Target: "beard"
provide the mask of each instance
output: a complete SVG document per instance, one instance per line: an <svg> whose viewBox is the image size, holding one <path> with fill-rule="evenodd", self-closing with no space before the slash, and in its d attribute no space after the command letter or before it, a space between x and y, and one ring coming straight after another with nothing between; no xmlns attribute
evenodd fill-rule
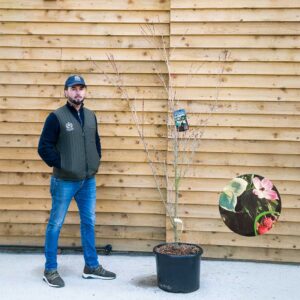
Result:
<svg viewBox="0 0 300 300"><path fill-rule="evenodd" d="M79 97L75 98L68 97L69 102L70 102L75 105L80 105L84 102L84 98Z"/></svg>

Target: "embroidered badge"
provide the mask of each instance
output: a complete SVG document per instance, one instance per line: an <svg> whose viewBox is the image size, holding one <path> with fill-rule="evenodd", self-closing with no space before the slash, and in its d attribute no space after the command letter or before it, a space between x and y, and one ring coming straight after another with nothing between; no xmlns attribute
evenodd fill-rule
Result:
<svg viewBox="0 0 300 300"><path fill-rule="evenodd" d="M66 125L66 130L69 131L73 131L74 129L73 124L71 122L67 122Z"/></svg>
<svg viewBox="0 0 300 300"><path fill-rule="evenodd" d="M75 81L81 81L81 80L80 76L76 75L77 76L74 76Z"/></svg>

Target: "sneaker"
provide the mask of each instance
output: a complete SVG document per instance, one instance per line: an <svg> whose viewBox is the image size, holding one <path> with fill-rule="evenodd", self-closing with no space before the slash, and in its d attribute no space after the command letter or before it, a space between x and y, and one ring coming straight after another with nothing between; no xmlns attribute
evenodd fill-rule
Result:
<svg viewBox="0 0 300 300"><path fill-rule="evenodd" d="M56 269L53 271L44 271L43 281L45 281L49 286L58 288L66 286L63 280L60 276Z"/></svg>
<svg viewBox="0 0 300 300"><path fill-rule="evenodd" d="M85 265L84 270L82 276L82 277L86 279L102 279L109 280L114 279L116 278L116 274L112 272L105 270L100 264L98 267L93 269L86 266Z"/></svg>

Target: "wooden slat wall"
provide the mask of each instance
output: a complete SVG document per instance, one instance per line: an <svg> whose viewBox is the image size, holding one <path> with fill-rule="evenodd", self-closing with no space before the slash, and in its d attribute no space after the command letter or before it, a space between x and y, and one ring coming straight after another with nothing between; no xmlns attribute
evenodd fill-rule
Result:
<svg viewBox="0 0 300 300"><path fill-rule="evenodd" d="M299 58L300 51L299 32L300 1L234 0L211 1L205 0L172 0L170 14L170 47L177 47L171 55L172 64L173 82L183 106L190 112L190 124L195 127L209 114L211 101L215 98L216 87L220 84L217 106L205 130L202 144L196 155L196 163L183 181L180 214L185 224L185 230L182 236L182 241L193 241L203 246L206 256L220 258L230 258L300 262L300 210L299 167L300 159L299 140L300 136L299 109ZM231 178L244 173L255 173L270 178L281 193L283 207L279 222L268 234L254 238L243 237L233 233L225 226L220 218L218 207L218 194ZM172 234L168 223L167 240L171 240ZM227 54L226 62L222 57L225 50ZM191 71L192 76L185 80Z"/></svg>
<svg viewBox="0 0 300 300"><path fill-rule="evenodd" d="M172 79L183 107L188 111L190 125L194 127L209 114L211 102L216 93L216 86L221 78L217 108L208 122L195 163L183 181L180 214L186 224L182 240L198 243L204 247L206 257L249 259L300 262L300 248L299 127L300 91L298 87L298 78L300 73L299 0L196 0L112 0L68 0L46 1L41 0L11 1L0 0L0 175L0 244L42 245L51 202L49 194L49 178L51 170L38 158L36 148L43 123L49 112L63 104L63 83L68 74L81 73L89 84L86 106L96 111L99 122L103 148L103 163L97 178L97 245L111 243L116 250L151 251L155 244L171 238L171 232L148 165L125 101L120 98L120 94L102 74L101 70L110 73L111 69L107 61L107 53L113 53L131 97L136 98L136 104L149 145L153 148L152 159L165 160L168 146L165 122L167 115L167 97L153 69L153 58L162 72L167 72L160 57L143 37L140 25L154 23L157 36L165 34L167 43L176 48L171 55ZM222 222L218 210L218 196L224 185L236 175L252 172L271 178L281 193L283 207L280 220L269 234L255 238L244 238L230 232ZM76 205L72 203L60 241L61 245L80 245L79 222ZM226 62L219 64L225 50L227 54ZM194 74L186 79L191 69Z"/></svg>
<svg viewBox="0 0 300 300"><path fill-rule="evenodd" d="M165 72L164 66L159 62L159 58L144 37L140 25L153 22L158 35L163 34L169 37L169 2L156 0L138 1L117 0L113 1L92 0L88 1L6 1L0 0L0 82L1 86L0 97L1 109L0 120L0 244L43 245L45 229L51 205L49 190L49 178L51 170L38 157L36 148L43 123L48 114L66 101L63 96L63 84L68 74L81 73L88 83L88 98L85 105L94 110L98 118L103 150L103 159L100 171L97 177L97 220L96 233L98 246L109 243L117 250L152 251L153 246L165 240L165 213L141 145L125 100L120 98L120 93L102 74L102 70L108 73L112 70L107 61L107 54L112 53L115 58L131 96L137 98L136 106L143 121L143 129L147 140L156 151L151 153L154 159L161 159L165 156L167 144L164 138L166 134L165 120L167 109L166 96L153 70L152 57ZM79 222L75 201L71 206L60 240L60 245L80 245Z"/></svg>

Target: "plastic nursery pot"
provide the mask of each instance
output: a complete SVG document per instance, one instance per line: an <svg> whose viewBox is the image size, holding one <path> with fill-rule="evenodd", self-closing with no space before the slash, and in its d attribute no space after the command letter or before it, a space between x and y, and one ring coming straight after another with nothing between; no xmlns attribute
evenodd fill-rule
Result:
<svg viewBox="0 0 300 300"><path fill-rule="evenodd" d="M186 245L196 247L198 251L195 253L183 255L179 255L160 253L159 248L166 245L175 245L175 243L164 243L158 245L154 247L153 251L156 257L157 279L158 287L166 291L176 293L189 293L198 290L200 286L200 268L201 256L203 253L203 249L197 245L193 244L181 243L176 243L177 246Z"/></svg>

